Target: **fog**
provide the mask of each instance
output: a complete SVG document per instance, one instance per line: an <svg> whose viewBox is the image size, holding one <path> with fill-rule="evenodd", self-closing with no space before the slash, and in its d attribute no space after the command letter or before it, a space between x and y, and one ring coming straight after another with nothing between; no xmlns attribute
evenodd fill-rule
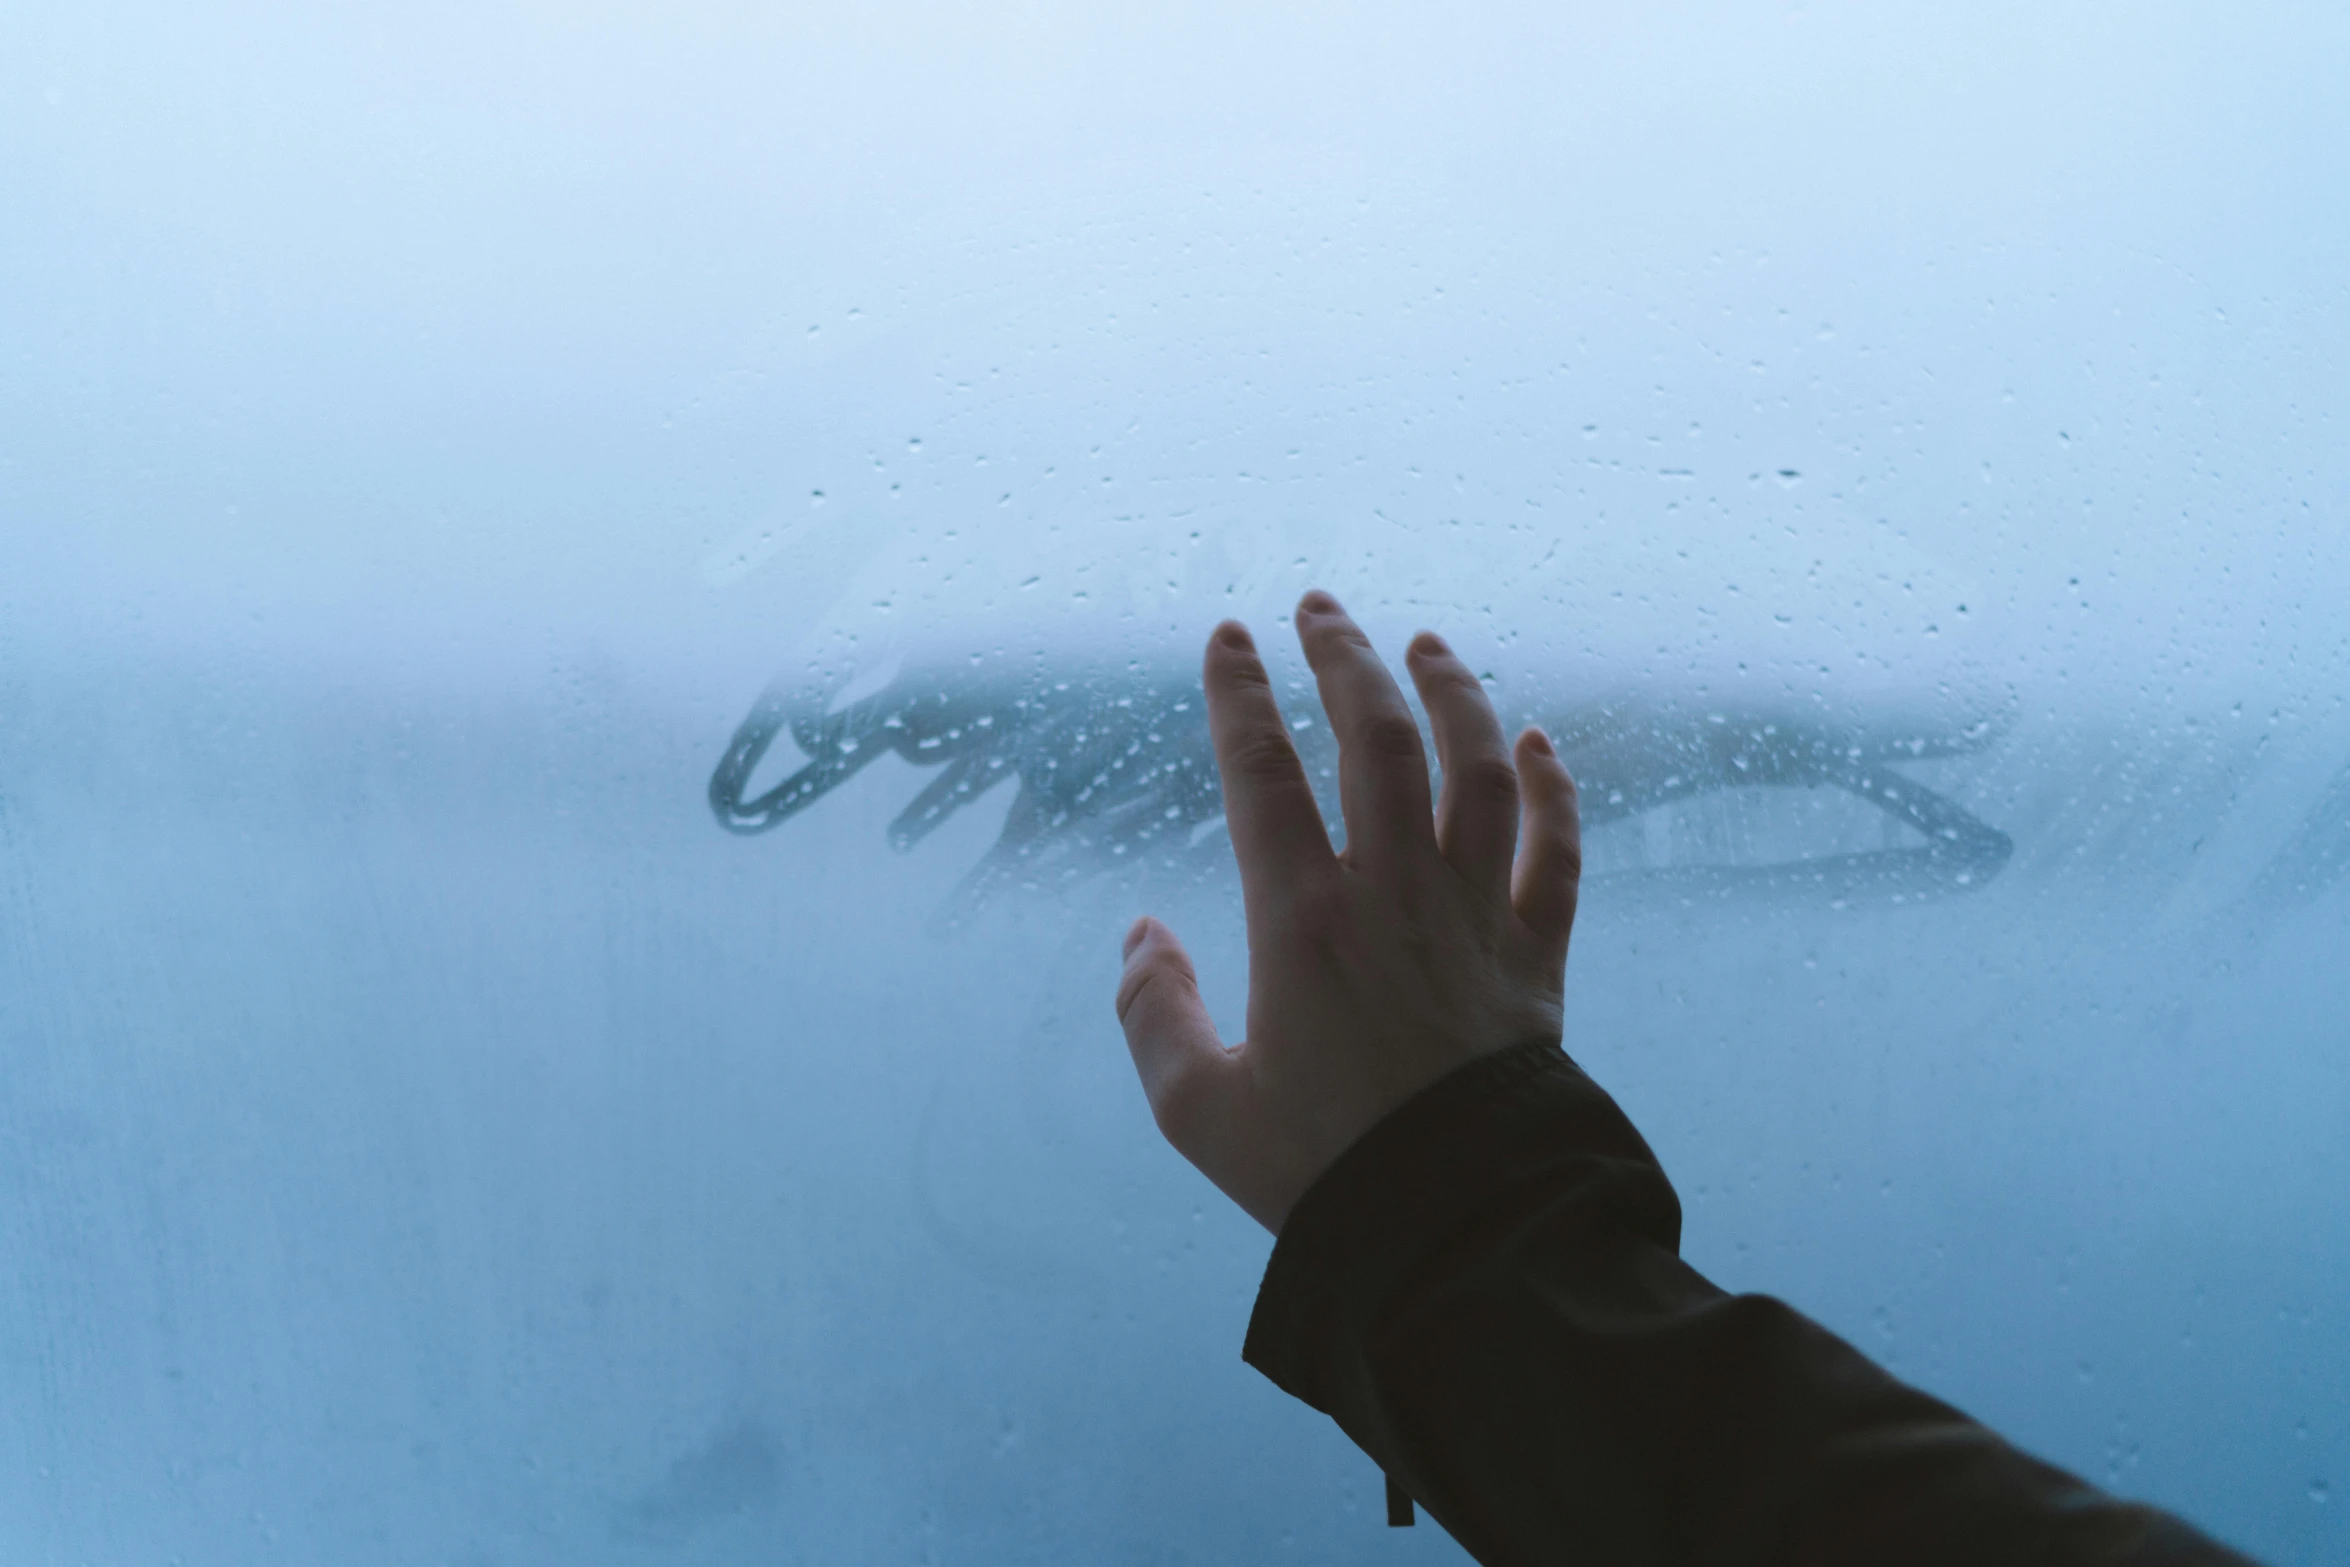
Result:
<svg viewBox="0 0 2350 1567"><path fill-rule="evenodd" d="M1306 586L1339 593L1391 658L1424 625L1461 648L1509 721L1545 724L1585 786L1590 873L1569 969L1566 1046L1633 1114L1683 1194L1687 1256L1727 1288L1773 1291L2040 1454L2282 1563L2350 1556L2350 963L2350 404L2339 366L2350 331L2350 28L2335 8L1785 6L1211 9L1152 19L1077 7L185 7L16 6L0 56L0 1315L0 1555L12 1562L638 1563L1463 1558L1436 1527L1387 1531L1376 1467L1238 1360L1267 1238L1156 1139L1110 1009L1125 923L1151 911L1186 938L1226 1034L1239 1037L1246 951L1196 683L1200 645L1224 615L1253 625L1311 768L1330 745L1285 619Z"/></svg>

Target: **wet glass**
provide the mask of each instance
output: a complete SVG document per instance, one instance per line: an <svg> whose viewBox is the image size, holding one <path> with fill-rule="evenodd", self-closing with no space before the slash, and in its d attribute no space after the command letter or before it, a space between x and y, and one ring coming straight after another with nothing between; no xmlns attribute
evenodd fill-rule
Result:
<svg viewBox="0 0 2350 1567"><path fill-rule="evenodd" d="M1121 931L1147 910L1184 935L1228 1035L1242 1010L1242 928L1196 682L1199 645L1225 614L1256 627L1311 768L1332 756L1284 618L1307 585L1336 591L1390 653L1434 626L1476 664L1506 720L1543 723L1583 782L1591 869L1569 975L1567 1047L1627 1105L1682 1190L1689 1257L1728 1288L1774 1291L2040 1454L2286 1563L2350 1555L2350 1073L2349 445L2350 28L2337 8L1748 5L1285 9L290 6L17 6L0 77L0 1556L12 1561L649 1562L1461 1558L1436 1528L1387 1534L1377 1469L1237 1359L1267 1239L1156 1140L1110 1011Z"/></svg>

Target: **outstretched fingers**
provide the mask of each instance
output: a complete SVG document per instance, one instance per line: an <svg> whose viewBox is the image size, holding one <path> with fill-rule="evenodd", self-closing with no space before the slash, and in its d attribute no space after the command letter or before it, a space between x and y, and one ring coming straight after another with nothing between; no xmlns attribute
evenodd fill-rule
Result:
<svg viewBox="0 0 2350 1567"><path fill-rule="evenodd" d="M1512 905L1520 920L1550 949L1563 958L1577 907L1582 858L1577 790L1573 779L1540 729L1529 728L1518 737L1515 752L1522 804L1520 843L1512 884Z"/></svg>
<svg viewBox="0 0 2350 1567"><path fill-rule="evenodd" d="M1363 867L1408 865L1424 845L1432 844L1430 792L1426 761L1419 730L1397 684L1361 630L1331 595L1316 589L1302 597L1296 612L1297 631L1339 745L1341 804L1347 830L1347 860Z"/></svg>
<svg viewBox="0 0 2350 1567"><path fill-rule="evenodd" d="M1473 671L1434 632L1421 632L1407 648L1407 663L1430 719L1443 777L1436 813L1437 844L1445 859L1470 883L1497 897L1508 884L1519 825L1520 805L1518 777L1491 702Z"/></svg>
<svg viewBox="0 0 2350 1567"><path fill-rule="evenodd" d="M1245 903L1252 926L1278 908L1284 896L1312 877L1329 873L1336 862L1318 805L1289 736L1265 670L1247 630L1236 621L1226 621L1210 637L1202 672L1211 736L1223 790L1227 824L1240 871Z"/></svg>

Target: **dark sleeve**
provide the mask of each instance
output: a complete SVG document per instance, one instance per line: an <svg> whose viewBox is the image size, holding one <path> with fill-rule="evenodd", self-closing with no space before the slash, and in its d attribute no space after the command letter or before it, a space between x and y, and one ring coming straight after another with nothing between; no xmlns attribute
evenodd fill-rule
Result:
<svg viewBox="0 0 2350 1567"><path fill-rule="evenodd" d="M1478 1060L1443 1079L1382 1121L1316 1181L1282 1228L1251 1321L1243 1357L1284 1389L1326 1413L1486 1567L1533 1563L1654 1564L1903 1564L2242 1564L2246 1561L2169 1515L2117 1500L2014 1448L1952 1408L1898 1382L1841 1340L1773 1298L1724 1294L1678 1258L1680 1205L1653 1154L1614 1102L1554 1045L1538 1041Z"/></svg>

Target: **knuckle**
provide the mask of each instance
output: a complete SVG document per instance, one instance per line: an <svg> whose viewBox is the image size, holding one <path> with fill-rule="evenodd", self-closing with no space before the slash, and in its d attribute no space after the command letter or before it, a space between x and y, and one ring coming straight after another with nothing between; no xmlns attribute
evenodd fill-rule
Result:
<svg viewBox="0 0 2350 1567"><path fill-rule="evenodd" d="M1463 798L1485 803L1501 803L1515 801L1520 783L1515 769L1504 759L1488 754L1463 761L1452 775L1452 782Z"/></svg>
<svg viewBox="0 0 2350 1567"><path fill-rule="evenodd" d="M1579 795L1574 779L1554 757L1537 757L1526 775L1535 795L1545 810L1572 818L1578 811Z"/></svg>
<svg viewBox="0 0 2350 1567"><path fill-rule="evenodd" d="M1145 996L1156 984L1163 995L1168 987L1189 985L1194 982L1189 965L1171 954L1163 954L1130 970L1121 981L1116 1002L1117 1015L1123 1025L1139 1021L1136 1015Z"/></svg>
<svg viewBox="0 0 2350 1567"><path fill-rule="evenodd" d="M1579 880L1582 868L1582 850L1579 838L1574 835L1560 834L1551 847L1551 852L1562 879L1572 882Z"/></svg>
<svg viewBox="0 0 2350 1567"><path fill-rule="evenodd" d="M1368 756L1383 759L1415 759L1422 755L1419 729L1407 714L1382 712L1366 717L1356 728L1354 738Z"/></svg>
<svg viewBox="0 0 2350 1567"><path fill-rule="evenodd" d="M1336 651L1351 648L1368 649L1370 645L1367 637L1349 617L1340 616L1317 616L1305 630L1301 639L1310 650Z"/></svg>
<svg viewBox="0 0 2350 1567"><path fill-rule="evenodd" d="M1116 998L1116 1012L1121 1024L1132 1024L1139 999L1157 974L1154 966L1144 966L1129 970L1121 981Z"/></svg>
<svg viewBox="0 0 2350 1567"><path fill-rule="evenodd" d="M1434 704L1465 715L1481 708L1490 709L1490 699L1483 682L1475 672L1455 654L1433 656L1415 670L1415 676L1425 696Z"/></svg>
<svg viewBox="0 0 2350 1567"><path fill-rule="evenodd" d="M1457 656L1449 654L1431 656L1424 670L1424 678L1428 684L1440 690L1464 694L1473 692L1479 696L1484 694L1483 684Z"/></svg>
<svg viewBox="0 0 2350 1567"><path fill-rule="evenodd" d="M1263 678L1263 661L1253 646L1237 646L1220 638L1209 643L1206 656L1209 663L1232 673Z"/></svg>
<svg viewBox="0 0 2350 1567"><path fill-rule="evenodd" d="M1253 651L1231 648L1219 642L1211 645L1206 666L1211 683L1227 690L1270 690L1270 679L1261 660Z"/></svg>
<svg viewBox="0 0 2350 1567"><path fill-rule="evenodd" d="M1255 784L1285 784L1303 776L1302 769L1286 736L1277 730L1271 732L1255 731L1240 737L1232 746L1226 758L1226 766L1236 778Z"/></svg>

